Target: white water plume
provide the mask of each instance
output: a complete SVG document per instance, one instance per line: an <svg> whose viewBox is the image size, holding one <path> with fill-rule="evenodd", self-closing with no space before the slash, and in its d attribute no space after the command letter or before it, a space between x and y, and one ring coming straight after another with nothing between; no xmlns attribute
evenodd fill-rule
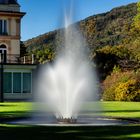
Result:
<svg viewBox="0 0 140 140"><path fill-rule="evenodd" d="M39 88L38 96L41 96L41 101L51 108L57 118L70 118L77 117L78 113L80 109L81 103L88 100L95 99L98 90L97 87L97 79L96 74L93 68L92 68L88 59L88 54L86 41L85 40L82 36L79 30L73 25L69 25L73 22L71 22L71 18L72 17L67 14L65 18L65 27L64 36L64 44L60 44L65 47L61 47L62 49L53 64L46 64L42 69L40 72L40 77L38 83L38 90Z"/></svg>

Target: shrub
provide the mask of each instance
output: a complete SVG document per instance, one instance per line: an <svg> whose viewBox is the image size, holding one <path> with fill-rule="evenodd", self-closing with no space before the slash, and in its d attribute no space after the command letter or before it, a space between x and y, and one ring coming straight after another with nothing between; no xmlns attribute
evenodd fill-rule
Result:
<svg viewBox="0 0 140 140"><path fill-rule="evenodd" d="M137 96L137 93L136 80L129 80L129 81L122 83L121 83L116 87L114 93L115 91L115 100L118 101L135 101L135 97Z"/></svg>
<svg viewBox="0 0 140 140"><path fill-rule="evenodd" d="M140 72L134 73L136 72L131 71L123 72L114 70L114 72L109 76L106 79L103 83L103 94L102 99L106 101L140 101Z"/></svg>
<svg viewBox="0 0 140 140"><path fill-rule="evenodd" d="M115 86L111 86L113 87L108 88L105 90L104 91L102 99L105 101L114 101L115 99L115 95L114 90Z"/></svg>

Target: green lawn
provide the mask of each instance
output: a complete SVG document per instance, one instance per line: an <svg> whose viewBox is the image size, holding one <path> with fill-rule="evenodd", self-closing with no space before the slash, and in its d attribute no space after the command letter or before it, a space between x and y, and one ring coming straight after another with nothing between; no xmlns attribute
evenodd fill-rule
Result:
<svg viewBox="0 0 140 140"><path fill-rule="evenodd" d="M140 126L138 125L134 125L128 126L130 125L126 126L100 126L82 127L57 127L59 126L54 127L28 126L18 126L14 127L10 126L5 127L7 126L0 127L0 139L5 140L91 140L95 139L106 140L113 140L111 139L118 140L118 139L125 140L136 140L140 139Z"/></svg>
<svg viewBox="0 0 140 140"><path fill-rule="evenodd" d="M140 118L140 102L103 102L102 104L104 111L105 115L108 116L120 117L133 118Z"/></svg>
<svg viewBox="0 0 140 140"><path fill-rule="evenodd" d="M4 103L0 103L0 118L8 118L21 117L26 115L31 109L31 103L27 102L6 102Z"/></svg>
<svg viewBox="0 0 140 140"><path fill-rule="evenodd" d="M97 114L110 117L114 117L129 118L140 118L140 102L89 102L91 103L87 103L84 107L83 106L84 110L88 110L92 114L94 115L97 111ZM93 110L93 114L92 112ZM99 113L100 112L102 113Z"/></svg>
<svg viewBox="0 0 140 140"><path fill-rule="evenodd" d="M87 110L93 114L93 116L96 111L98 112L102 112L101 114L106 116L115 117L119 117L136 118L140 118L140 102L99 102L90 102L84 105L83 110ZM26 113L30 112L31 110L32 103L28 102L7 102L3 103L0 103L0 117L16 117L26 115Z"/></svg>
<svg viewBox="0 0 140 140"><path fill-rule="evenodd" d="M140 124L135 124L119 126L103 126L81 127L50 127L32 126L8 125L4 123L0 123L0 140L27 140L31 139L36 140L82 140L103 139L107 139L105 140L113 139L132 140L136 140L140 139ZM119 117L140 118L140 103L138 102L101 102L100 107L96 108L96 107L98 103L91 103L93 102L86 104L83 108L83 109L87 109L91 112L96 110L96 111L100 112L100 108L103 108L103 115L114 117ZM14 118L24 116L26 116L27 113L31 111L31 107L32 105L31 103L21 102L17 102L9 103L11 102L7 103L0 103L0 119L3 118Z"/></svg>

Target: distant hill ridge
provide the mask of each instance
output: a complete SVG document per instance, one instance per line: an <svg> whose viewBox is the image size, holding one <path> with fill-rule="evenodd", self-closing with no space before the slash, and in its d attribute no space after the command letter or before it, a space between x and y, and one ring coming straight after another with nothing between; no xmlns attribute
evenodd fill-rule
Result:
<svg viewBox="0 0 140 140"><path fill-rule="evenodd" d="M136 13L137 8L136 7L136 3L133 3L128 5L115 8L108 12L91 16L87 18L76 23L74 24L77 24L79 26L82 33L85 37L87 39L88 45L91 49L94 49L102 47L109 45L113 46L116 45L120 44L123 40L123 39L127 37L127 34L130 28L130 26L133 20L132 20ZM52 31L38 36L34 38L28 40L24 42L25 47L27 47L28 51L32 51L34 49L41 49L41 47L46 47L52 45L57 45L51 42L56 42L57 38L58 39L57 35L59 34L56 34L62 30L63 29L59 29L59 30Z"/></svg>

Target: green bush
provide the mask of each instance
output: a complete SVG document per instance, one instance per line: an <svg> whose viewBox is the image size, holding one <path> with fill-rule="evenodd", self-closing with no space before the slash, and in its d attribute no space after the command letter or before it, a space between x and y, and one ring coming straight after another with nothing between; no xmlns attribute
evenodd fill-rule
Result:
<svg viewBox="0 0 140 140"><path fill-rule="evenodd" d="M135 101L136 99L136 97L138 97L140 93L138 92L140 91L137 86L137 81L135 80L128 80L127 82L121 83L117 86L115 88L115 92L114 90L115 94L115 100L118 101Z"/></svg>
<svg viewBox="0 0 140 140"><path fill-rule="evenodd" d="M104 91L102 99L105 101L114 101L115 99L115 95L114 90L115 86L111 86L113 87L108 88Z"/></svg>
<svg viewBox="0 0 140 140"><path fill-rule="evenodd" d="M102 99L106 101L140 101L140 73L138 72L136 73L133 71L122 72L118 71L114 71L111 75L107 77L103 84L103 94Z"/></svg>

